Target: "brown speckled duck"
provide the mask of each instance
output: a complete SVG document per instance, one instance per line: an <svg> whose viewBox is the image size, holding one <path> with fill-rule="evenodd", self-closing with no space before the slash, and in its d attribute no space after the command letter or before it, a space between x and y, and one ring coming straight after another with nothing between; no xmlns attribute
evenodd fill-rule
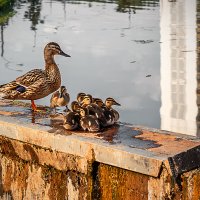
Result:
<svg viewBox="0 0 200 200"><path fill-rule="evenodd" d="M66 113L63 126L66 130L77 130L75 129L79 128L80 120L79 111L80 107L78 103L79 102L73 101L71 104L71 111L69 108L66 112Z"/></svg>
<svg viewBox="0 0 200 200"><path fill-rule="evenodd" d="M77 101L80 105L83 99L86 94L82 92L81 92L77 94Z"/></svg>
<svg viewBox="0 0 200 200"><path fill-rule="evenodd" d="M45 68L44 70L40 69L36 69L32 70L21 76L17 78L13 81L3 85L0 85L0 97L5 99L22 100L31 100L31 106L33 111L36 111L37 108L34 102L34 100L40 99L45 97L59 89L59 88L61 84L61 77L59 69L54 60L54 56L57 55L61 55L66 57L70 57L69 55L63 52L58 44L54 42L50 42L45 46L44 51Z"/></svg>
<svg viewBox="0 0 200 200"><path fill-rule="evenodd" d="M87 108L87 111L88 109L90 115L94 115L99 121L101 126L105 127L106 125L107 127L106 120L106 119L103 112L102 108L97 105L98 104L92 103L93 99L91 95L85 95L83 98L81 105L83 108Z"/></svg>
<svg viewBox="0 0 200 200"><path fill-rule="evenodd" d="M112 107L113 105L122 106L112 98L110 97L108 97L105 101L105 105L108 110L111 111L114 117L114 122L117 122L119 118L120 117L118 112L114 109Z"/></svg>
<svg viewBox="0 0 200 200"><path fill-rule="evenodd" d="M96 117L93 115L89 115L89 113L87 109L88 108L80 108L80 114L81 118L80 121L80 125L84 131L88 130L90 132L98 132L100 129L100 125L98 120L97 117Z"/></svg>
<svg viewBox="0 0 200 200"><path fill-rule="evenodd" d="M70 100L70 96L65 86L61 86L60 88L60 92L59 90L55 92L54 92L50 100L50 107L53 108L64 106L68 107L67 106Z"/></svg>
<svg viewBox="0 0 200 200"><path fill-rule="evenodd" d="M112 110L111 111L109 106L109 108L103 103L102 99L98 98L95 98L94 101L94 103L98 105L103 111L106 121L106 126L109 126L114 124L115 122L115 116Z"/></svg>

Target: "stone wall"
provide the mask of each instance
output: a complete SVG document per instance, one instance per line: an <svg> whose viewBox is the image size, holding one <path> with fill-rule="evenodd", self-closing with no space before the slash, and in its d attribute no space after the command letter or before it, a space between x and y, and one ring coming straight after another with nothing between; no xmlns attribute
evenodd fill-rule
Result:
<svg viewBox="0 0 200 200"><path fill-rule="evenodd" d="M181 176L182 182L182 192L173 179L167 162L163 163L161 172L158 177L154 177L116 167L110 165L97 162L92 159L81 158L81 157L55 151L4 137L0 137L0 195L1 199L9 199L24 200L37 199L62 200L66 199L73 200L91 200L101 199L110 200L148 200L161 199L165 200L170 199L174 199L179 200L183 199L200 200L200 169L196 169L192 171L185 173Z"/></svg>

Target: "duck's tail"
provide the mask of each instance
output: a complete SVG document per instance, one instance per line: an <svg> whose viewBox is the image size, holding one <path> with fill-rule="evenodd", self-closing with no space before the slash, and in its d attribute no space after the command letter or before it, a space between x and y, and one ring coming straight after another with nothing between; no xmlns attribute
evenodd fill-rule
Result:
<svg viewBox="0 0 200 200"><path fill-rule="evenodd" d="M4 99L2 98L6 95L1 91L1 87L2 89L4 85L5 87L5 84L1 84L3 85L0 85L0 99Z"/></svg>
<svg viewBox="0 0 200 200"><path fill-rule="evenodd" d="M16 83L16 81L12 81L12 82L0 85L0 99L5 98L7 98L12 92L12 90L18 86Z"/></svg>
<svg viewBox="0 0 200 200"><path fill-rule="evenodd" d="M4 85L5 87L5 84L1 84L3 85L0 85L0 87L1 89Z"/></svg>

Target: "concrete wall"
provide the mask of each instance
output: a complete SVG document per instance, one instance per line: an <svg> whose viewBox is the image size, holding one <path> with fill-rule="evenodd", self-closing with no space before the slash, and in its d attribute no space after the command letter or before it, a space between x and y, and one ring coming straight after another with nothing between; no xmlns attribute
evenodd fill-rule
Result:
<svg viewBox="0 0 200 200"><path fill-rule="evenodd" d="M178 187L174 182L167 162L163 163L161 172L158 177L154 177L135 172L105 164L97 162L91 159L81 158L81 157L55 151L4 137L0 137L0 195L1 199L15 199L19 200L42 199L51 199L49 200L57 199L62 200L66 199L75 200L93 199L118 200L125 200L170 199L185 199L198 200L200 197L200 169L193 170L182 175L182 182L183 190L180 192Z"/></svg>

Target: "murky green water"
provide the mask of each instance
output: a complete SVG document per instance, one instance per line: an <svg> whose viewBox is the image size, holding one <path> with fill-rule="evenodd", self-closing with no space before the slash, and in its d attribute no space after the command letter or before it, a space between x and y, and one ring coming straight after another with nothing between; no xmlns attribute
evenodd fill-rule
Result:
<svg viewBox="0 0 200 200"><path fill-rule="evenodd" d="M111 96L123 105L118 109L120 113L120 121L134 124L147 126L195 135L198 131L198 124L196 118L198 111L196 89L197 91L197 52L197 33L196 28L198 24L196 11L198 5L196 0L181 0L174 2L153 0L143 1L136 0L128 1L124 0L114 1L62 1L42 0L30 1L16 1L11 7L9 12L1 10L0 22L1 26L0 84L10 81L17 77L34 68L43 68L44 64L43 57L43 47L50 41L58 42L66 53L70 54L72 58L56 57L62 76L62 84L66 85L73 100L78 92L82 91L104 99ZM50 96L37 101L38 104L48 105Z"/></svg>

